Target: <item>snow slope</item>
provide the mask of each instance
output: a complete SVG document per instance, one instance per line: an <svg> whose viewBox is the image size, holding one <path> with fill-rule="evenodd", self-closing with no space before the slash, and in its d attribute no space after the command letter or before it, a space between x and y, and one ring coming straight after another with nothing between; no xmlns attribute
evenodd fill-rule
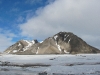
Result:
<svg viewBox="0 0 100 75"><path fill-rule="evenodd" d="M100 75L100 54L82 54L72 55L67 54L63 55L0 55L0 75L66 75L70 74L77 75Z"/></svg>

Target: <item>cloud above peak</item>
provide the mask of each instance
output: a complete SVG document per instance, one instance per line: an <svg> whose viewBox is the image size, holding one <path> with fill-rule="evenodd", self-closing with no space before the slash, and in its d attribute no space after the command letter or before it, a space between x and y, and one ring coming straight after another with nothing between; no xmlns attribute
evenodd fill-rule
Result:
<svg viewBox="0 0 100 75"><path fill-rule="evenodd" d="M84 38L84 36L89 35L89 36L88 36L87 37L90 38L90 36L97 37L99 37L100 27L100 8L99 10L100 5L100 1L98 0L94 1L96 0L55 0L55 1L49 4L44 7L39 8L39 9L35 12L36 16L34 16L31 18L27 20L28 21L22 24L19 24L19 27L21 31L21 35L28 37L30 37L34 39L36 39L36 38L41 40L53 35L56 33L60 32L61 31L72 32L81 37ZM87 41L89 40L84 39ZM98 44L100 44L99 42Z"/></svg>

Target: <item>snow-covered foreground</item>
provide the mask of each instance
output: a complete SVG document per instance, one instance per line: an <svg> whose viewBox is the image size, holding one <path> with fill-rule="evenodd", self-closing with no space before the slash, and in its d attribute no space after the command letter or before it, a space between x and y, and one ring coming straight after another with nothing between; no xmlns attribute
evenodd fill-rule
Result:
<svg viewBox="0 0 100 75"><path fill-rule="evenodd" d="M84 54L70 55L66 54L64 55L0 55L0 75L100 75L100 54Z"/></svg>

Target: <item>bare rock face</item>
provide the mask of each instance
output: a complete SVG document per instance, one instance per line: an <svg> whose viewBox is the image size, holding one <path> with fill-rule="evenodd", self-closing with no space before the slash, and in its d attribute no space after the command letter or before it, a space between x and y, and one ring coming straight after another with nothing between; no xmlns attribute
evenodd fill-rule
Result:
<svg viewBox="0 0 100 75"><path fill-rule="evenodd" d="M57 40L57 43L60 44L62 43L63 44L63 41L64 43L68 44L68 45L60 45L62 49L62 46L65 48L64 50L65 50L71 54L77 54L77 53L97 53L100 52L100 50L98 50L97 48L95 48L87 44L85 41L84 41L80 38L72 33L69 32L61 32L55 35L57 37L55 40ZM67 46L67 48L66 47ZM69 46L68 46L69 45Z"/></svg>
<svg viewBox="0 0 100 75"><path fill-rule="evenodd" d="M8 48L8 49L4 51L4 53L17 54L25 54L23 55L28 54L28 55L33 54L72 54L87 53L100 53L100 49L99 51L98 49L91 46L87 44L87 43L77 36L70 32L60 32L56 34L52 37L50 37L46 39L42 42L41 43L36 40L31 41L23 40L19 41L13 45Z"/></svg>

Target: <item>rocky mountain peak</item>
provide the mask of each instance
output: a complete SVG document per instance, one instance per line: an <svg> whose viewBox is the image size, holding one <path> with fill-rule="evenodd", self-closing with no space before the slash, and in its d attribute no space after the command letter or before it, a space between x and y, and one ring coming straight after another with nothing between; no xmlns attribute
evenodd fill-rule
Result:
<svg viewBox="0 0 100 75"><path fill-rule="evenodd" d="M39 42L36 40L29 41L27 40L21 40L17 42L8 48L7 49L7 50L3 52L5 53L10 53L14 54L18 52L23 52L27 50L33 45Z"/></svg>
<svg viewBox="0 0 100 75"><path fill-rule="evenodd" d="M60 40L66 42L68 42L68 44L71 40L72 39L76 37L77 36L70 32L59 32L59 33L54 35L54 39L57 41Z"/></svg>

